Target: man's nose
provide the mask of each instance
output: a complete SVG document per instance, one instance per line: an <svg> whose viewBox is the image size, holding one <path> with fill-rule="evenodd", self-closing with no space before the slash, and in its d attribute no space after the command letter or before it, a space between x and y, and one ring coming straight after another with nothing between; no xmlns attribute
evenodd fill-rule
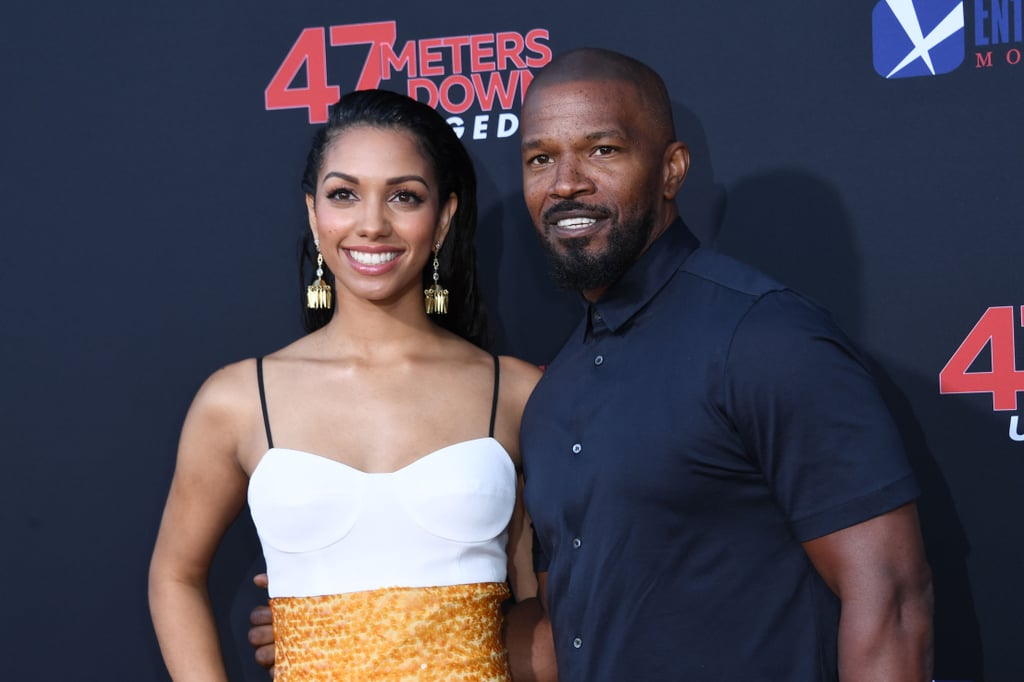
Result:
<svg viewBox="0 0 1024 682"><path fill-rule="evenodd" d="M551 190L552 195L561 198L575 197L593 191L593 183L578 160L571 158L563 158L558 161L555 170L554 180Z"/></svg>

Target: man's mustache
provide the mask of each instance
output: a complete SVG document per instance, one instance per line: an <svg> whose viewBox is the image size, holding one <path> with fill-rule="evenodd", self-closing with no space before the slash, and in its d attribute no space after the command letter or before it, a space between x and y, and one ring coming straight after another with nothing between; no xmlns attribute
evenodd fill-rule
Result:
<svg viewBox="0 0 1024 682"><path fill-rule="evenodd" d="M545 222L551 222L554 216L562 213L575 212L586 212L598 217L606 217L610 212L604 207L585 204L575 200L563 200L547 209L542 216Z"/></svg>

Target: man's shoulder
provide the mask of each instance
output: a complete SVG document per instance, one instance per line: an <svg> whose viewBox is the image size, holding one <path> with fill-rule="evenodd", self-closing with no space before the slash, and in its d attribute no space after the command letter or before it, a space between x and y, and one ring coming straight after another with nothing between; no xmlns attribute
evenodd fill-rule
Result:
<svg viewBox="0 0 1024 682"><path fill-rule="evenodd" d="M683 263L680 271L718 287L755 299L772 292L789 290L787 286L765 273L750 265L707 247L697 248Z"/></svg>
<svg viewBox="0 0 1024 682"><path fill-rule="evenodd" d="M702 247L693 252L680 267L676 300L683 299L689 307L688 312L699 317L703 329L717 328L726 334L733 335L743 330L757 338L762 338L766 335L787 339L794 335L823 336L845 338L832 319L830 313L816 302L757 268L717 251Z"/></svg>

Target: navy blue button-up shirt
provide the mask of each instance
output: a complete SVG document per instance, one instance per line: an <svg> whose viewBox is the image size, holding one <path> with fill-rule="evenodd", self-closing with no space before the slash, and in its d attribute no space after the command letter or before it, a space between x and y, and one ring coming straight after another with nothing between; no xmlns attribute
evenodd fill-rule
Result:
<svg viewBox="0 0 1024 682"><path fill-rule="evenodd" d="M803 298L747 266L703 248L678 220L595 305L546 371L528 403L521 426L526 503L536 529L538 570L548 571L548 596L561 682L685 680L814 681L835 679L838 602L809 562L800 543L871 518L914 499L918 491L893 423L863 363L827 314Z"/></svg>

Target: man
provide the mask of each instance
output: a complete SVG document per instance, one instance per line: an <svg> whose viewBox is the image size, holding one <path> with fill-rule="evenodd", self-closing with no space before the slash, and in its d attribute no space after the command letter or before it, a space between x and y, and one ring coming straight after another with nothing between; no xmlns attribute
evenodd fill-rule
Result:
<svg viewBox="0 0 1024 682"><path fill-rule="evenodd" d="M586 48L561 55L533 80L521 114L524 197L559 284L582 291L588 313L544 374L525 410L522 429L526 505L535 525L537 568L548 610L561 682L642 680L885 681L930 680L931 588L913 501L919 493L890 418L858 354L821 309L745 265L703 249L678 218L674 200L689 167L688 148L675 139L669 100L662 79L645 65L617 53Z"/></svg>
<svg viewBox="0 0 1024 682"><path fill-rule="evenodd" d="M678 218L674 199L688 170L688 151L675 137L665 85L651 69L618 53L582 49L557 58L533 80L521 116L525 200L559 282L582 291L589 313L547 370L527 406L522 425L526 503L538 535L538 567L546 591L561 680L831 680L923 680L930 679L930 581L914 507L917 490L894 427L863 364L824 312L751 268L701 248Z"/></svg>

